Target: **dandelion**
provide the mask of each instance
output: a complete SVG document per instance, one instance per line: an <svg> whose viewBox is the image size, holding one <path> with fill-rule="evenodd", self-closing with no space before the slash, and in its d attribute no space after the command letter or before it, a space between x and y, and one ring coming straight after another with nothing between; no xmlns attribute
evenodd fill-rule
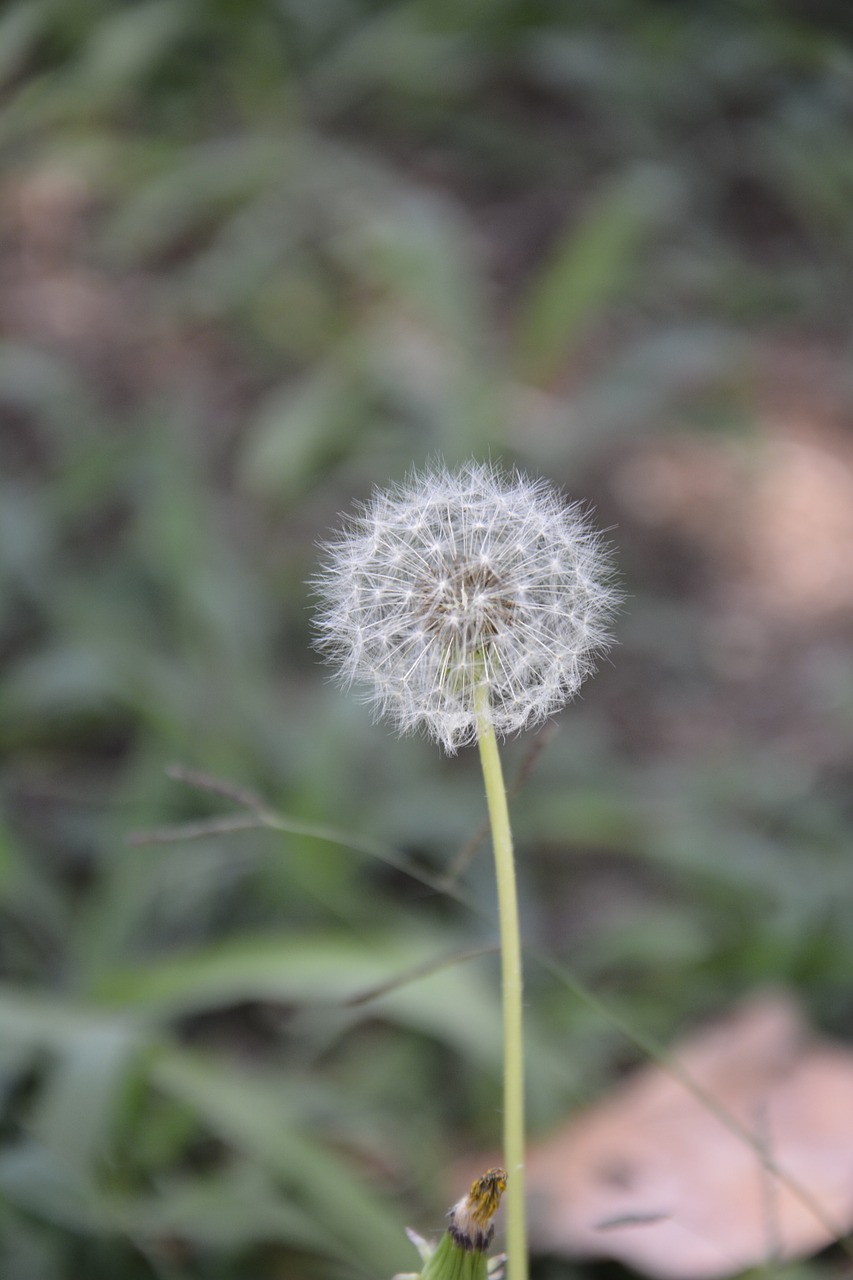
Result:
<svg viewBox="0 0 853 1280"><path fill-rule="evenodd" d="M493 1236L493 1219L507 1184L507 1173L501 1168L492 1168L473 1182L468 1193L448 1212L449 1226L437 1246L433 1248L415 1232L409 1231L409 1236L425 1264L421 1272L395 1276L395 1280L501 1280L503 1255L487 1262L485 1255Z"/></svg>
<svg viewBox="0 0 853 1280"><path fill-rule="evenodd" d="M377 716L388 715L401 733L422 728L449 753L476 741L480 751L496 868L501 945L504 1040L504 1158L510 1177L507 1193L508 1280L527 1280L527 1253L524 1199L524 1109L521 952L512 838L497 739L543 721L573 697L609 643L608 627L616 602L607 553L580 509L547 482L472 461L455 472L438 465L389 489L376 491L326 547L324 565L313 586L320 598L317 646L336 666L342 684L363 686Z"/></svg>
<svg viewBox="0 0 853 1280"><path fill-rule="evenodd" d="M600 539L590 528L578 504L567 504L556 488L518 473L506 475L489 465L471 462L454 473L440 467L409 478L403 485L379 492L349 521L338 540L327 545L325 568L315 583L323 603L318 617L319 647L337 666L342 683L364 685L378 717L388 715L402 733L422 728L450 752L479 738L480 693L487 688L491 722L500 737L542 722L572 698L609 643L608 626L615 600Z"/></svg>

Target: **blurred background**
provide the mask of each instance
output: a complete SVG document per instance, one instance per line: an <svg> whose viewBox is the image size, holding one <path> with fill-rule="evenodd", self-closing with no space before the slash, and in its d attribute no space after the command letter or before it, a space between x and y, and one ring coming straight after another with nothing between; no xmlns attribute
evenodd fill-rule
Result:
<svg viewBox="0 0 853 1280"><path fill-rule="evenodd" d="M456 1160L495 1148L500 1102L499 998L491 954L385 989L427 962L490 946L493 895L487 841L456 882L464 902L437 887L476 833L484 811L476 758L393 737L333 686L311 652L309 578L320 540L354 499L428 458L493 457L549 478L592 505L614 543L627 596L613 656L548 738L510 742L505 766L512 777L544 746L514 803L526 937L532 1143L647 1058L617 1023L661 1045L766 984L792 989L823 1032L853 1038L853 812L853 381L849 353L853 276L853 14L844 0L680 4L661 0L13 0L0 8L0 984L0 1271L11 1280L379 1280L418 1264L401 1228L441 1231ZM166 776L175 762L254 789L296 832L217 830L199 839L128 843L133 832L248 813L232 800ZM585 1263L542 1252L536 1280L629 1276L618 1263ZM357 848L299 833L314 823L346 832ZM840 1275L832 1250L797 1277Z"/></svg>

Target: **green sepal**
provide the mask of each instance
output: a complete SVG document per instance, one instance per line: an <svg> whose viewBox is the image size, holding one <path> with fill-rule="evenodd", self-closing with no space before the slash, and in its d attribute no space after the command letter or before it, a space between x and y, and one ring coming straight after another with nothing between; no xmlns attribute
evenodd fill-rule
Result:
<svg viewBox="0 0 853 1280"><path fill-rule="evenodd" d="M457 1245L448 1231L442 1238L421 1272L421 1280L488 1280L488 1273L486 1255L478 1250L466 1250Z"/></svg>

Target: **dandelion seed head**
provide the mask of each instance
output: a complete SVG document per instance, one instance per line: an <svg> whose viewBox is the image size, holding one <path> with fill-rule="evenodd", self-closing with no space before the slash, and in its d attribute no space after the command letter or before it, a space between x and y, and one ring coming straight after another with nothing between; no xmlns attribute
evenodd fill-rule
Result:
<svg viewBox="0 0 853 1280"><path fill-rule="evenodd" d="M543 721L571 699L610 643L608 628L619 596L612 584L608 553L578 504L569 503L550 483L471 461L456 472L437 466L375 494L348 519L338 537L325 545L323 565L313 585L320 602L316 617L317 647L336 667L341 683L363 685L377 716L389 716L401 733L423 729L449 752L477 739L479 690L486 685L493 727L502 737Z"/></svg>

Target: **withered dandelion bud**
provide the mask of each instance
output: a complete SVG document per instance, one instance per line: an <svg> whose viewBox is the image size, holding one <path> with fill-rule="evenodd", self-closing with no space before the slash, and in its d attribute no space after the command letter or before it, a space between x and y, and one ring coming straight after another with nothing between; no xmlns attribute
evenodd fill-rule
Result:
<svg viewBox="0 0 853 1280"><path fill-rule="evenodd" d="M397 1276L393 1280L499 1280L504 1259L500 1257L488 1261L485 1256L493 1236L493 1221L507 1184L507 1173L501 1168L493 1168L474 1181L468 1193L449 1212L449 1227L434 1251L415 1233L409 1233L425 1262L422 1272Z"/></svg>

